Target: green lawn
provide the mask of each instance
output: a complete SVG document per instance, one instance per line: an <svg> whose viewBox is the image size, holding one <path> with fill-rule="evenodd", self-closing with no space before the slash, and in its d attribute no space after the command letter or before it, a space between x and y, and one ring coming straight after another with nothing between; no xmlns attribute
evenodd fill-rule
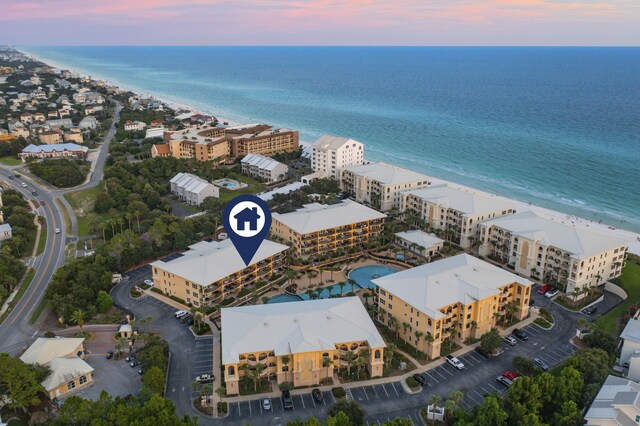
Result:
<svg viewBox="0 0 640 426"><path fill-rule="evenodd" d="M242 178L237 178L237 180L241 181L250 185L245 188L234 190L233 191L223 188L220 189L220 199L224 201L228 201L234 198L239 195L249 194L253 194L258 193L264 190L264 186L263 186L258 182L249 178L243 176Z"/></svg>
<svg viewBox="0 0 640 426"><path fill-rule="evenodd" d="M628 310L630 306L640 301L640 265L628 259L622 275L616 280L617 284L621 285L627 293L628 297L624 302L597 320L596 324L599 329L607 333L618 335L621 330L617 330L617 320Z"/></svg>
<svg viewBox="0 0 640 426"><path fill-rule="evenodd" d="M36 256L41 254L44 250L46 245L47 237L47 229L46 222L42 222L44 223L41 223L41 230L40 237L36 253Z"/></svg>
<svg viewBox="0 0 640 426"><path fill-rule="evenodd" d="M100 183L98 186L65 194L64 196L74 210L77 220L79 236L88 235L92 233L91 226L91 222L97 217L101 222L108 219L112 216L109 213L97 214L93 212L93 207L96 197L103 189L103 183Z"/></svg>
<svg viewBox="0 0 640 426"><path fill-rule="evenodd" d="M5 157L0 157L0 163L1 163L8 166L14 166L19 165L23 162L21 160L14 157L7 156Z"/></svg>

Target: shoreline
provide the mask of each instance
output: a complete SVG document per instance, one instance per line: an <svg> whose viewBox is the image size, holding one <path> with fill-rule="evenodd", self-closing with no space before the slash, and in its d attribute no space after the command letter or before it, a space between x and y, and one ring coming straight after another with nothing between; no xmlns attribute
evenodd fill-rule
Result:
<svg viewBox="0 0 640 426"><path fill-rule="evenodd" d="M582 228L617 237L628 241L628 251L633 254L640 255L640 233L599 222L537 205L527 202L492 193L454 182L431 176L433 184L446 183L471 191L487 195L494 198L514 204L518 211L532 210L559 222L577 228ZM228 126L242 125L242 123L217 114L211 109L194 106L183 102L170 99L170 96L163 95L157 96L153 93L145 92L141 89L122 84L107 77L96 74L91 74L84 70L66 66L55 61L46 60L31 52L18 48L25 56L58 70L67 69L93 80L102 80L109 86L134 93L137 95L148 94L176 111L183 110L211 115L217 118L219 123L228 122ZM312 143L301 139L299 142L301 147L307 147Z"/></svg>

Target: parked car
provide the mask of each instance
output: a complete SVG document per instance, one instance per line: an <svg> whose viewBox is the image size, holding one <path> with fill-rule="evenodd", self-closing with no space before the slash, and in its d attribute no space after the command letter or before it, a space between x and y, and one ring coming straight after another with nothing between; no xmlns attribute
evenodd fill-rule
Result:
<svg viewBox="0 0 640 426"><path fill-rule="evenodd" d="M16 177L14 178L21 178L21 176L22 175L18 174L13 175Z"/></svg>
<svg viewBox="0 0 640 426"><path fill-rule="evenodd" d="M189 318L193 318L194 317L189 314L185 315L184 314L181 318L180 316L180 322L182 323L186 323L186 322Z"/></svg>
<svg viewBox="0 0 640 426"><path fill-rule="evenodd" d="M40 200L40 205L42 206L46 205L46 202L42 200L41 202Z"/></svg>
<svg viewBox="0 0 640 426"><path fill-rule="evenodd" d="M35 196L39 195L38 194L38 192L36 191L32 191L32 195Z"/></svg>
<svg viewBox="0 0 640 426"><path fill-rule="evenodd" d="M498 382L506 387L510 387L513 383L511 380L503 376L498 376L496 379Z"/></svg>
<svg viewBox="0 0 640 426"><path fill-rule="evenodd" d="M545 297L550 299L551 298L555 296L560 293L559 289L554 288L545 293Z"/></svg>
<svg viewBox="0 0 640 426"><path fill-rule="evenodd" d="M512 372L506 371L504 373L503 371L503 376L512 381L517 377L517 374Z"/></svg>
<svg viewBox="0 0 640 426"><path fill-rule="evenodd" d="M125 359L126 362L134 361L137 357L137 353L133 352L135 353L130 353Z"/></svg>
<svg viewBox="0 0 640 426"><path fill-rule="evenodd" d="M282 400L283 406L285 410L289 410L293 409L293 400L292 398L289 390L284 390L283 389L281 398Z"/></svg>
<svg viewBox="0 0 640 426"><path fill-rule="evenodd" d="M503 336L502 338L503 342L504 342L511 346L515 346L517 342L515 338L511 335L507 335L509 336Z"/></svg>
<svg viewBox="0 0 640 426"><path fill-rule="evenodd" d="M144 373L144 369L142 368L141 367L138 371L138 374L141 375Z"/></svg>
<svg viewBox="0 0 640 426"><path fill-rule="evenodd" d="M552 289L552 287L548 285L543 285L538 289L538 293L543 295L547 293L548 291Z"/></svg>
<svg viewBox="0 0 640 426"><path fill-rule="evenodd" d="M512 334L519 339L525 341L527 341L529 338L528 334L523 330L521 329L515 328L517 329L514 329Z"/></svg>
<svg viewBox="0 0 640 426"><path fill-rule="evenodd" d="M194 324L194 318L190 316L189 316L186 321L185 323L189 326Z"/></svg>
<svg viewBox="0 0 640 426"><path fill-rule="evenodd" d="M427 380L420 374L414 374L413 377L422 387L427 386Z"/></svg>
<svg viewBox="0 0 640 426"><path fill-rule="evenodd" d="M13 175L9 175L8 177L11 181L12 179L13 181L14 177Z"/></svg>
<svg viewBox="0 0 640 426"><path fill-rule="evenodd" d="M195 379L196 382L203 383L210 383L214 381L214 375L210 374L204 374L197 376Z"/></svg>
<svg viewBox="0 0 640 426"><path fill-rule="evenodd" d="M314 388L312 391L312 396L315 401L319 403L323 402L323 397L322 393L318 388Z"/></svg>
<svg viewBox="0 0 640 426"><path fill-rule="evenodd" d="M590 316L596 313L598 309L597 306L592 306L594 307L589 307L585 308L581 311L582 313L588 316Z"/></svg>
<svg viewBox="0 0 640 426"><path fill-rule="evenodd" d="M532 298L531 297L529 304L530 306L534 306L535 304L535 300Z"/></svg>
<svg viewBox="0 0 640 426"><path fill-rule="evenodd" d="M108 353L106 355L106 359L112 359L114 355L114 352L112 351L108 351Z"/></svg>
<svg viewBox="0 0 640 426"><path fill-rule="evenodd" d="M141 364L142 363L138 360L133 360L130 364L131 368L133 368Z"/></svg>
<svg viewBox="0 0 640 426"><path fill-rule="evenodd" d="M483 349L482 348L481 346L477 346L475 349L475 352L485 358L488 359L491 355Z"/></svg>
<svg viewBox="0 0 640 426"><path fill-rule="evenodd" d="M269 398L263 398L262 401L262 408L264 411L268 411L271 410L271 402Z"/></svg>
<svg viewBox="0 0 640 426"><path fill-rule="evenodd" d="M21 182L21 186L24 188L26 188L29 186L27 184L23 182L22 184Z"/></svg>
<svg viewBox="0 0 640 426"><path fill-rule="evenodd" d="M179 319L180 318L187 314L187 312L183 310L179 310L174 313L175 318Z"/></svg>
<svg viewBox="0 0 640 426"><path fill-rule="evenodd" d="M457 358L451 355L446 355L446 360L450 365L459 370L461 370L465 368L464 364Z"/></svg>
<svg viewBox="0 0 640 426"><path fill-rule="evenodd" d="M154 284L153 280L149 279L145 279L147 280L144 280L144 284L151 286L155 285Z"/></svg>
<svg viewBox="0 0 640 426"><path fill-rule="evenodd" d="M547 364L543 359L539 358L534 358L534 364L542 369L543 371L547 371L549 368Z"/></svg>

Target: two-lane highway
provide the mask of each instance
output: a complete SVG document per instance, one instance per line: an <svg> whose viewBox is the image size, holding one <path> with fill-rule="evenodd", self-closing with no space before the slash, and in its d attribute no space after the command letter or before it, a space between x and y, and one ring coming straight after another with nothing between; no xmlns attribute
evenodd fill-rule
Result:
<svg viewBox="0 0 640 426"><path fill-rule="evenodd" d="M54 273L65 262L65 239L66 231L63 216L50 193L25 177L9 179L8 176L17 174L16 172L0 166L0 179L23 194L26 199L44 201L46 205L38 207L37 213L45 218L47 225L46 230L46 244L44 252L33 263L36 272L30 286L5 320L0 326L0 352L7 352L14 355L27 345L39 330L35 327L30 326L28 322L33 311L43 296L47 286ZM34 190L39 194L36 196L31 195ZM22 183L28 184L27 188L22 187ZM56 234L55 229L60 229L60 233ZM45 238L43 233L40 238Z"/></svg>

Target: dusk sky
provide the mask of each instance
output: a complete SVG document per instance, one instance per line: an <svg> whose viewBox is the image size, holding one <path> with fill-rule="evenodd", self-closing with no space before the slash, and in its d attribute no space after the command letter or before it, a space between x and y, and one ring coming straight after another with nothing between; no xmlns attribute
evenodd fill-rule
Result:
<svg viewBox="0 0 640 426"><path fill-rule="evenodd" d="M0 0L0 42L19 45L635 45L640 45L640 0L494 0L482 1L446 0L136 0Z"/></svg>

